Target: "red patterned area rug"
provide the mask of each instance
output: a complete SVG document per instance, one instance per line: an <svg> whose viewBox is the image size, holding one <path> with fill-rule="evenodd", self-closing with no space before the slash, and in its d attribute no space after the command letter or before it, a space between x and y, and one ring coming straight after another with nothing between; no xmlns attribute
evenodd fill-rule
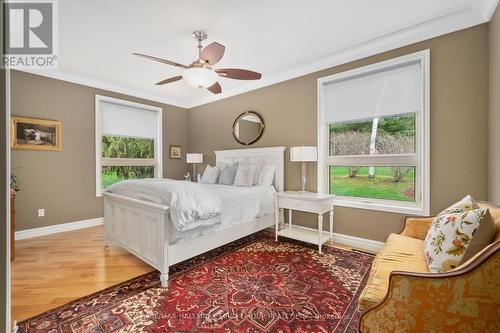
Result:
<svg viewBox="0 0 500 333"><path fill-rule="evenodd" d="M168 289L159 287L159 272L153 272L78 300L19 323L19 332L70 333L131 332L202 332L246 333L263 332L357 332L360 314L357 308L357 299L366 281L373 257L369 255L326 246L321 256L317 250L302 243L284 241L276 242L267 232L261 232L222 247L171 268L171 275Z"/></svg>

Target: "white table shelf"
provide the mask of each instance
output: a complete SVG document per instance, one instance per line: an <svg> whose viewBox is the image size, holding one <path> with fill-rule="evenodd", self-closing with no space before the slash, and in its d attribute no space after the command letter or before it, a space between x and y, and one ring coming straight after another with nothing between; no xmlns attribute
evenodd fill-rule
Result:
<svg viewBox="0 0 500 333"><path fill-rule="evenodd" d="M320 253L322 252L322 244L332 239L333 233L333 218L334 214L333 197L332 195L312 193L310 192L278 192L275 197L275 237L278 242L278 236L285 237L317 245ZM293 225L292 218L292 212L293 210L317 214L318 224L317 230L312 230L308 228ZM288 224L283 229L279 230L279 218L281 209L288 209ZM329 232L323 231L323 214L329 211Z"/></svg>
<svg viewBox="0 0 500 333"><path fill-rule="evenodd" d="M278 232L278 236L284 237L297 240L308 243L319 245L319 241L318 232L312 229L299 226L292 225L292 227L286 226ZM323 230L322 235L322 244L330 240L329 232Z"/></svg>

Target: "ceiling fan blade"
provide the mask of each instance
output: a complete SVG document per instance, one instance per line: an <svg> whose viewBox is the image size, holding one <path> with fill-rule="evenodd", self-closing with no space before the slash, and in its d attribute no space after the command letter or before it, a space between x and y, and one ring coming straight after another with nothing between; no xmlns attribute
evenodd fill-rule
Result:
<svg viewBox="0 0 500 333"><path fill-rule="evenodd" d="M181 64L175 62L160 58L143 54L134 52L134 53L131 54L142 57L155 61L170 65L178 67L187 68L189 68L185 65Z"/></svg>
<svg viewBox="0 0 500 333"><path fill-rule="evenodd" d="M222 91L220 84L217 82L215 83L211 86L207 88L208 90L214 94L220 94Z"/></svg>
<svg viewBox="0 0 500 333"><path fill-rule="evenodd" d="M225 46L219 43L215 42L213 42L205 47L202 51L200 56L202 60L208 61L209 65L213 66L214 65L219 62L222 57L223 57L225 50Z"/></svg>
<svg viewBox="0 0 500 333"><path fill-rule="evenodd" d="M232 79L245 80L257 80L261 78L263 74L249 70L232 68L228 68L226 69L219 69L215 70L220 76Z"/></svg>
<svg viewBox="0 0 500 333"><path fill-rule="evenodd" d="M162 85L177 81L182 79L182 76L174 76L176 77L172 77L164 80L157 83L155 84L158 85Z"/></svg>

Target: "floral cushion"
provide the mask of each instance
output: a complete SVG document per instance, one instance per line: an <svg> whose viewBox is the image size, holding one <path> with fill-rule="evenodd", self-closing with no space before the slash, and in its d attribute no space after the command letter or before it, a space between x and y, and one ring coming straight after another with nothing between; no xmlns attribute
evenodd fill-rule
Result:
<svg viewBox="0 0 500 333"><path fill-rule="evenodd" d="M486 246L492 242L495 234L495 226L487 208L480 208L474 200L468 195L467 197L448 208L435 217L424 241L424 250L426 262L430 272L444 272L455 268Z"/></svg>
<svg viewBox="0 0 500 333"><path fill-rule="evenodd" d="M466 196L466 197L449 207L440 213L439 215L449 213L459 213L475 209L477 209L481 208L473 198L469 195Z"/></svg>

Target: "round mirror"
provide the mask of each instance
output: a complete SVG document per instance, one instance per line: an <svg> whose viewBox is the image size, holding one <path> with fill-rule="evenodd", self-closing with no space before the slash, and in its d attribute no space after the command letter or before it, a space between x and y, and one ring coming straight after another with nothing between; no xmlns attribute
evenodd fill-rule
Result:
<svg viewBox="0 0 500 333"><path fill-rule="evenodd" d="M257 141L261 136L264 130L264 122L261 116L257 113L253 111L247 111L238 116L233 125L233 135L237 142L245 145L249 145Z"/></svg>

